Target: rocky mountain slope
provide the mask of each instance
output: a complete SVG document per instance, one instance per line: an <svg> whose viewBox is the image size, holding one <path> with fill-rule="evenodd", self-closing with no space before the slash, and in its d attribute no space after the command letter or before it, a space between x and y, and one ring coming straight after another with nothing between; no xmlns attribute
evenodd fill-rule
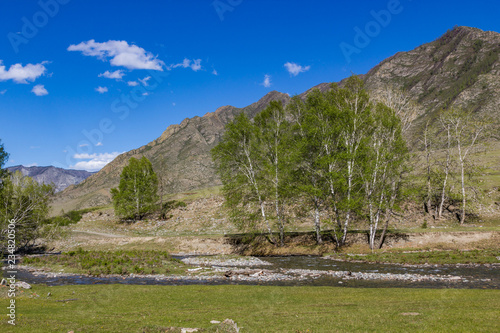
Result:
<svg viewBox="0 0 500 333"><path fill-rule="evenodd" d="M59 168L51 166L45 167L39 167L37 166L27 167L19 165L17 166L9 167L8 170L13 173L19 170L23 175L31 177L39 183L51 184L55 185L56 192L59 192L71 185L79 184L94 173L82 170L71 170Z"/></svg>
<svg viewBox="0 0 500 333"><path fill-rule="evenodd" d="M408 52L400 52L385 60L361 77L366 81L367 89L374 90L386 84L396 86L407 91L415 101L421 105L422 111L414 126L413 135L417 135L423 124L429 119L434 119L441 109L453 106L471 108L480 115L487 115L499 120L500 90L500 34L467 27L455 27L438 39ZM63 206L67 209L79 208L110 203L109 189L117 186L122 169L130 157L138 157L145 156L151 160L156 171L163 177L169 180L168 192L175 193L221 184L215 173L209 150L214 147L220 139L225 125L239 113L244 111L250 118L265 108L270 101L278 99L286 103L291 99L288 95L274 91L269 93L257 102L244 108L225 106L203 116L184 120L180 125L170 125L159 138L144 146L121 155L99 172L78 185L69 187L55 202L56 209ZM323 91L330 88L330 83L323 83L313 87ZM302 98L311 90L301 93Z"/></svg>
<svg viewBox="0 0 500 333"><path fill-rule="evenodd" d="M418 131L427 120L435 119L440 110L452 107L461 107L472 110L480 116L488 116L493 120L499 119L500 111L499 105L500 99L500 33L488 31L467 27L455 27L433 42L422 45L411 51L398 53L382 62L367 73L364 77L368 89L374 89L386 83L398 86L407 91L422 107L424 111L417 121L413 131Z"/></svg>

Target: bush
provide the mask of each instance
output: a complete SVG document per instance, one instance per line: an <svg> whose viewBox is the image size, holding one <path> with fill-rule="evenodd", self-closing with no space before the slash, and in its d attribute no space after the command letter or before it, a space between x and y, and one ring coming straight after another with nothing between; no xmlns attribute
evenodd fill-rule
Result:
<svg viewBox="0 0 500 333"><path fill-rule="evenodd" d="M100 207L96 207L92 208L88 208L79 210L73 210L56 217L49 218L44 221L45 224L50 224L60 226L67 226L71 224L75 224L79 222L82 218L84 214L97 210Z"/></svg>
<svg viewBox="0 0 500 333"><path fill-rule="evenodd" d="M172 217L174 215L169 214L170 211L177 208L182 208L187 207L186 203L182 201L171 200L163 204L160 210L160 219L168 219Z"/></svg>

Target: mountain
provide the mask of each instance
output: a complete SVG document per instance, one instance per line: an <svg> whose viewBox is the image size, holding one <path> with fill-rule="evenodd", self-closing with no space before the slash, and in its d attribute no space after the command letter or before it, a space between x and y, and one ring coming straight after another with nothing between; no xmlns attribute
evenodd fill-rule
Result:
<svg viewBox="0 0 500 333"><path fill-rule="evenodd" d="M59 168L51 166L43 167L33 166L27 167L19 165L17 166L9 167L6 169L13 173L19 170L24 175L32 178L39 183L51 184L55 185L56 192L59 192L71 185L79 184L94 173L82 170L71 170Z"/></svg>
<svg viewBox="0 0 500 333"><path fill-rule="evenodd" d="M110 202L109 189L117 186L119 182L121 171L131 157L139 158L145 156L151 161L156 173L171 181L168 185L168 192L173 193L220 185L220 181L215 173L210 151L220 140L225 125L235 118L239 113L244 112L251 118L266 108L269 103L274 100L280 100L286 104L290 98L287 94L272 91L255 103L243 108L238 108L231 106L224 106L201 117L186 118L179 124L169 126L159 138L137 149L121 154L101 170L82 183L75 186L71 186L58 196L53 204L55 212L62 208L66 210L106 204Z"/></svg>
<svg viewBox="0 0 500 333"><path fill-rule="evenodd" d="M428 120L434 119L441 109L452 106L461 106L472 109L480 115L486 115L499 120L500 90L500 34L467 27L455 27L436 40L418 47L408 52L400 52L378 64L366 74L361 75L368 89L373 91L387 84L406 90L421 107L420 117L415 122L413 135L417 135L423 124ZM157 173L170 180L168 191L174 193L218 185L220 181L214 171L210 151L220 139L225 125L242 111L252 118L267 106L269 102L276 99L287 103L291 98L287 95L273 90L257 102L243 108L224 106L201 117L186 119L178 125L170 125L159 138L142 147L120 155L100 171L78 185L67 188L59 197L55 203L56 207L77 208L105 204L110 202L109 189L117 186L121 171L131 157L145 156L150 159ZM300 95L304 97L314 88L324 91L330 89L331 83L321 83Z"/></svg>
<svg viewBox="0 0 500 333"><path fill-rule="evenodd" d="M407 91L413 99L422 106L422 112L413 128L414 132L420 131L427 120L433 121L441 110L453 106L461 107L474 111L479 116L487 116L494 121L500 118L500 111L498 107L500 100L500 34L496 32L484 31L476 28L464 27L455 27L433 42L422 45L409 52L400 52L383 61L368 72L364 77L367 88L372 90L386 83L395 85Z"/></svg>

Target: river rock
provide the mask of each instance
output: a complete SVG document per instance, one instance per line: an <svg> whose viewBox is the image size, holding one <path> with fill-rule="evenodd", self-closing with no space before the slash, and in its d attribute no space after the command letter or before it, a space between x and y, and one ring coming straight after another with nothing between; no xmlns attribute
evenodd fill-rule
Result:
<svg viewBox="0 0 500 333"><path fill-rule="evenodd" d="M182 328L181 331L181 333L188 333L197 332L200 330L197 328Z"/></svg>
<svg viewBox="0 0 500 333"><path fill-rule="evenodd" d="M19 281L15 283L14 286L18 288L29 289L31 289L31 285L23 281Z"/></svg>
<svg viewBox="0 0 500 333"><path fill-rule="evenodd" d="M225 319L224 321L217 326L217 328L216 332L233 333L239 333L240 330L235 322L231 319Z"/></svg>

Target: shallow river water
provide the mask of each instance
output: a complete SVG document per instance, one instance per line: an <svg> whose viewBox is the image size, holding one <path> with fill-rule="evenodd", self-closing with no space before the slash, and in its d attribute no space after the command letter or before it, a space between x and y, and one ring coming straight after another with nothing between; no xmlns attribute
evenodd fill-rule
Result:
<svg viewBox="0 0 500 333"><path fill-rule="evenodd" d="M230 278L223 277L203 279L205 278L178 277L160 278L152 276L117 276L95 277L79 275L36 274L26 269L18 269L17 279L32 284L63 285L96 284L126 284L149 285L176 285L199 284L215 285L228 284L292 286L321 286L366 287L449 288L500 289L500 265L487 265L467 266L463 265L437 266L406 266L391 264L375 264L344 262L313 256L288 256L286 257L266 257L258 258L270 264L261 266L255 265L247 269L250 273ZM232 267L223 265L216 265L215 269L230 272L239 272L246 267ZM246 278L259 269L265 271L269 275L263 274L266 278ZM293 279L280 279L273 276L292 274L298 277ZM418 276L437 277L421 281L413 278ZM453 280L440 279L445 276L461 277ZM343 277L335 276L336 272L345 272ZM197 257L179 256L178 259L193 258ZM383 278L387 275L397 277L396 279ZM352 278L356 276L362 276L362 278Z"/></svg>

